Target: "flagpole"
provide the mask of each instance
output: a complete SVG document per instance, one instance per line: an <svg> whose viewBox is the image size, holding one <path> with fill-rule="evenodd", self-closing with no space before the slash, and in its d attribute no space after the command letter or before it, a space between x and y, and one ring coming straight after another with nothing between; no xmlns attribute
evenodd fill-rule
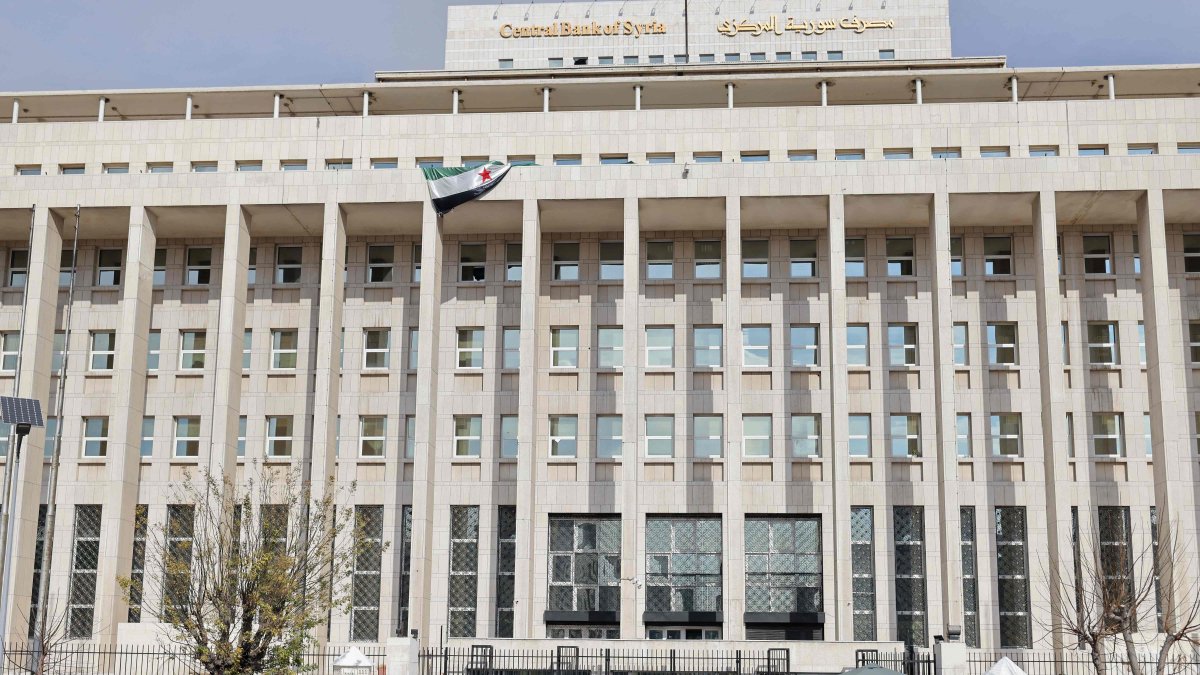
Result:
<svg viewBox="0 0 1200 675"><path fill-rule="evenodd" d="M688 0L683 0L684 7L684 11L683 15L684 19L685 47L685 63L690 63L690 35L688 9Z"/></svg>

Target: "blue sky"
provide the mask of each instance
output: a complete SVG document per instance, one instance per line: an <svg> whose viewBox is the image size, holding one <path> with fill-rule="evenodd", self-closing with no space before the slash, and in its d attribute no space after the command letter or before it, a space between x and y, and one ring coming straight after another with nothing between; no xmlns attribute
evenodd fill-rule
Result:
<svg viewBox="0 0 1200 675"><path fill-rule="evenodd" d="M6 0L0 13L0 91L334 83L371 81L376 70L440 69L446 5L463 3L444 0L118 0ZM1160 63L1200 63L1200 1L1183 0L951 0L955 56L1006 55L1013 66L1118 65Z"/></svg>

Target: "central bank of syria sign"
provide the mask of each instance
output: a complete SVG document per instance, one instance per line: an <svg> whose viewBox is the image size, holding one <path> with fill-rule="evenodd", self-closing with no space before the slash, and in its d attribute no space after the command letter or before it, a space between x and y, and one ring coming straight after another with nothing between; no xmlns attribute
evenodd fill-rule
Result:
<svg viewBox="0 0 1200 675"><path fill-rule="evenodd" d="M606 36L623 36L637 39L643 36L667 34L667 25L657 21L644 22L619 20L613 22L601 23L597 22L577 23L566 21L557 21L542 25L524 25L502 24L499 29L499 36L504 39L517 38L589 37Z"/></svg>

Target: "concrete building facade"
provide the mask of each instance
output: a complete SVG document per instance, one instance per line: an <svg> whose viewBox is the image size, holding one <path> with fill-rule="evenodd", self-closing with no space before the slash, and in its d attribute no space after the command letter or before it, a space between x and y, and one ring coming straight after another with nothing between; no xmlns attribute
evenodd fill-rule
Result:
<svg viewBox="0 0 1200 675"><path fill-rule="evenodd" d="M955 632L978 648L1054 648L1056 588L1085 540L1149 547L1152 517L1194 551L1197 475L1200 205L1200 66L1013 70L1000 59L950 59L945 3L924 3L877 20L925 19L946 41L901 60L730 62L542 68L555 36L492 44L478 62L458 54L468 33L498 30L484 14L516 24L515 6L452 8L447 60L472 70L378 74L375 83L313 87L0 94L13 123L0 125L0 329L4 353L0 389L62 407L54 428L31 433L24 457L40 458L61 429L54 569L41 571L35 552L49 464L20 462L10 627L22 636L37 575L70 594L71 630L78 639L113 640L141 617L122 600L115 578L138 572L137 538L172 515L172 486L200 468L243 479L274 465L358 483L354 505L390 545L376 569L358 569L352 612L331 617L329 640L377 642L416 631L423 640L798 640L927 644ZM489 161L518 164L493 193L437 219L417 167ZM568 3L571 15L619 15L618 3ZM1183 555L1171 573L1195 579L1195 555ZM722 2L721 16L751 16L751 7ZM81 205L78 251L71 257L75 205ZM553 5L535 5L529 23L545 22ZM494 67L514 45L518 68Z"/></svg>

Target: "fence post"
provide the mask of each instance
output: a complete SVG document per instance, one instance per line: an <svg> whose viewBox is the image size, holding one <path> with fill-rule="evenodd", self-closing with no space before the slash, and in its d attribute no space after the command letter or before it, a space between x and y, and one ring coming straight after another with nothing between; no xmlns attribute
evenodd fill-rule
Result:
<svg viewBox="0 0 1200 675"><path fill-rule="evenodd" d="M960 641L952 642L936 642L934 648L935 671L936 675L968 675L969 667L966 643Z"/></svg>
<svg viewBox="0 0 1200 675"><path fill-rule="evenodd" d="M669 655L669 670L672 675L675 675L676 671L676 654L674 649L671 649Z"/></svg>
<svg viewBox="0 0 1200 675"><path fill-rule="evenodd" d="M611 672L610 653L610 649L606 648L604 651L604 674L607 675Z"/></svg>
<svg viewBox="0 0 1200 675"><path fill-rule="evenodd" d="M736 669L736 673L742 673L742 658L741 649L735 651Z"/></svg>

